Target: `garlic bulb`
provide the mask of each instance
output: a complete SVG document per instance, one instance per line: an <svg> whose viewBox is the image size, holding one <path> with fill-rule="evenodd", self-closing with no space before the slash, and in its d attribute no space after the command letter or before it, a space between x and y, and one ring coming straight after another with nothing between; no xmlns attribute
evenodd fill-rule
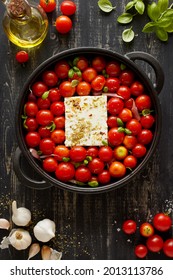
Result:
<svg viewBox="0 0 173 280"><path fill-rule="evenodd" d="M13 229L10 234L9 237L9 241L12 246L16 249L19 250L23 250L30 246L32 241L31 237L28 231L27 231L23 229L17 228L19 229Z"/></svg>
<svg viewBox="0 0 173 280"><path fill-rule="evenodd" d="M40 221L35 225L34 229L33 227L34 234L37 239L38 240L42 242L47 242L54 237L55 237L55 223L49 219L44 219Z"/></svg>
<svg viewBox="0 0 173 280"><path fill-rule="evenodd" d="M17 204L16 201L13 201L12 204L12 221L18 226L27 226L31 220L31 214L30 210L26 209L28 208L23 207L17 208Z"/></svg>

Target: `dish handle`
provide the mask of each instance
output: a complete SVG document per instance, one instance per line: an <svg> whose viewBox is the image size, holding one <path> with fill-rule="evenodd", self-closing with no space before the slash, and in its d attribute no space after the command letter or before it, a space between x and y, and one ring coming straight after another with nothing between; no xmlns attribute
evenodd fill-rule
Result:
<svg viewBox="0 0 173 280"><path fill-rule="evenodd" d="M162 68L160 64L156 58L155 58L151 55L147 53L138 51L139 52L131 52L126 54L127 58L128 58L134 62L136 61L134 60L141 60L147 62L154 70L156 78L156 85L154 85L154 87L158 94L160 93L163 87L164 83L164 73Z"/></svg>
<svg viewBox="0 0 173 280"><path fill-rule="evenodd" d="M24 157L19 147L17 147L14 155L13 162L14 170L16 175L21 183L28 187L33 188L31 189L36 189L40 190L45 189L52 187L53 186L49 183L45 181L44 181L33 169L31 177L27 174L26 169L30 171L31 173L31 167L27 165L29 165L29 164ZM22 166L25 166L25 171L24 169ZM32 177L34 178L31 178Z"/></svg>

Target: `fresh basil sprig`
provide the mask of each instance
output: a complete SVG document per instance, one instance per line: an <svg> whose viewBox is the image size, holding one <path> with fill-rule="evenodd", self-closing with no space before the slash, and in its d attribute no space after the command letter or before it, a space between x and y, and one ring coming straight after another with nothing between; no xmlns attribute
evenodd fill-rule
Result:
<svg viewBox="0 0 173 280"><path fill-rule="evenodd" d="M147 13L151 21L146 24L143 28L142 32L147 33L155 33L158 38L162 41L167 41L168 39L168 33L172 33L173 31L173 10L172 8L173 4L169 6L169 0L158 0L158 2L152 2L147 8Z"/></svg>
<svg viewBox="0 0 173 280"><path fill-rule="evenodd" d="M98 3L99 8L104 12L108 13L112 11L112 10L116 8L117 7L113 7L112 3L108 0L99 0Z"/></svg>

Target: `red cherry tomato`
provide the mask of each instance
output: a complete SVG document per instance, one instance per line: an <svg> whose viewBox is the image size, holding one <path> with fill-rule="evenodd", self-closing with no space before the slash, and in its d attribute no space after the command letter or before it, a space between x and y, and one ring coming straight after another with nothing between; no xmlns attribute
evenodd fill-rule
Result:
<svg viewBox="0 0 173 280"><path fill-rule="evenodd" d="M105 58L101 56L97 56L93 58L92 62L92 66L97 72L101 72L105 69L106 63L105 59L103 59Z"/></svg>
<svg viewBox="0 0 173 280"><path fill-rule="evenodd" d="M173 258L173 238L170 238L166 240L163 245L163 251L166 256Z"/></svg>
<svg viewBox="0 0 173 280"><path fill-rule="evenodd" d="M58 78L55 72L53 71L45 71L42 75L42 79L45 84L49 87L53 87L57 85L58 79Z"/></svg>
<svg viewBox="0 0 173 280"><path fill-rule="evenodd" d="M36 132L29 132L27 133L25 138L26 142L26 143L29 147L33 148L38 146L40 142L40 137L39 133L35 131Z"/></svg>
<svg viewBox="0 0 173 280"><path fill-rule="evenodd" d="M153 133L151 131L147 129L144 129L138 134L137 138L139 143L144 144L142 145L146 145L148 144L152 141L153 137Z"/></svg>
<svg viewBox="0 0 173 280"><path fill-rule="evenodd" d="M75 91L75 87L73 87L70 81L63 81L60 85L59 87L60 93L61 96L66 97L72 97L74 95Z"/></svg>
<svg viewBox="0 0 173 280"><path fill-rule="evenodd" d="M35 118L26 118L28 119L24 120L24 127L29 131L35 131L37 129L38 125L38 124Z"/></svg>
<svg viewBox="0 0 173 280"><path fill-rule="evenodd" d="M63 79L64 79L68 77L68 71L70 70L70 66L69 65L65 60L62 60L58 62L57 63L55 66L55 72L58 77L58 78Z"/></svg>
<svg viewBox="0 0 173 280"><path fill-rule="evenodd" d="M48 172L55 172L58 165L57 162L54 157L48 157L44 159L43 162L43 169Z"/></svg>
<svg viewBox="0 0 173 280"><path fill-rule="evenodd" d="M109 144L113 146L117 146L119 145L123 142L124 136L124 132L119 132L117 127L113 127L115 128L111 128L108 132L108 140Z"/></svg>
<svg viewBox="0 0 173 280"><path fill-rule="evenodd" d="M103 146L105 147L100 147L98 154L99 157L102 161L107 162L111 161L112 157L113 157L113 153L112 148L108 146Z"/></svg>
<svg viewBox="0 0 173 280"><path fill-rule="evenodd" d="M79 96L85 96L89 95L91 90L91 86L90 83L83 81L79 82L79 83L76 88L76 91Z"/></svg>
<svg viewBox="0 0 173 280"><path fill-rule="evenodd" d="M131 95L131 91L130 88L124 85L121 85L118 90L117 93L119 95L125 100L128 100L129 99Z"/></svg>
<svg viewBox="0 0 173 280"><path fill-rule="evenodd" d="M97 76L97 72L94 68L88 67L90 68L87 68L83 71L82 76L83 80L89 83L91 83L93 79L94 80Z"/></svg>
<svg viewBox="0 0 173 280"><path fill-rule="evenodd" d="M142 85L143 84L137 81L135 81L131 86L130 88L131 92L131 94L135 96L139 96L139 95L143 94L144 90L144 86Z"/></svg>
<svg viewBox="0 0 173 280"><path fill-rule="evenodd" d="M38 130L38 132L41 138L49 138L51 134L50 129L49 129L45 126L40 126Z"/></svg>
<svg viewBox="0 0 173 280"><path fill-rule="evenodd" d="M28 101L30 102L25 103L24 110L24 114L29 117L35 117L38 111L38 107L36 103L32 102Z"/></svg>
<svg viewBox="0 0 173 280"><path fill-rule="evenodd" d="M163 241L162 237L159 237L161 236L155 234L155 235L150 236L147 240L146 243L148 249L153 252L158 252L162 249L163 245Z"/></svg>
<svg viewBox="0 0 173 280"><path fill-rule="evenodd" d="M53 115L50 110L45 110L41 109L43 110L39 110L36 116L36 119L39 125L45 126L50 124L53 120Z"/></svg>
<svg viewBox="0 0 173 280"><path fill-rule="evenodd" d="M83 166L79 166L76 170L75 175L75 179L78 181L85 183L89 181L90 181L91 177L91 173L88 167Z"/></svg>
<svg viewBox="0 0 173 280"><path fill-rule="evenodd" d="M42 153L46 155L50 155L53 154L54 149L55 147L55 143L51 140L53 139L48 138L45 138L41 139L39 144L39 148Z"/></svg>
<svg viewBox="0 0 173 280"><path fill-rule="evenodd" d="M50 109L51 113L55 116L60 116L64 114L65 112L65 107L64 102L60 101L56 101L58 102L53 102L50 107Z"/></svg>
<svg viewBox="0 0 173 280"><path fill-rule="evenodd" d="M122 163L118 161L115 161L111 163L109 167L109 171L111 176L115 178L119 178L123 177L126 173L126 168L123 163Z"/></svg>
<svg viewBox="0 0 173 280"><path fill-rule="evenodd" d="M44 94L43 93L47 91L48 89L49 88L45 85L46 84L40 81L37 82L35 82L32 86L32 91L35 96L40 97Z"/></svg>
<svg viewBox="0 0 173 280"><path fill-rule="evenodd" d="M28 61L29 60L29 56L27 52L25 51L20 51L16 53L16 60L20 63L24 63Z"/></svg>
<svg viewBox="0 0 173 280"><path fill-rule="evenodd" d="M44 99L40 97L37 99L37 104L39 109L49 109L50 105L50 100L48 98Z"/></svg>
<svg viewBox="0 0 173 280"><path fill-rule="evenodd" d="M145 237L148 237L153 235L154 233L154 229L152 225L150 223L146 222L142 224L139 229L141 235Z"/></svg>
<svg viewBox="0 0 173 280"><path fill-rule="evenodd" d="M78 57L73 60L76 62L73 62L74 64L79 70L84 71L88 66L88 60L84 57L80 56L82 57Z"/></svg>
<svg viewBox="0 0 173 280"><path fill-rule="evenodd" d="M102 90L105 84L105 80L104 76L100 75L99 75L94 79L92 80L91 85L91 86L93 90L98 92Z"/></svg>
<svg viewBox="0 0 173 280"><path fill-rule="evenodd" d="M57 88L53 88L51 89L50 89L48 94L48 98L50 101L51 102L60 101L61 96L60 93L59 89Z"/></svg>
<svg viewBox="0 0 173 280"><path fill-rule="evenodd" d="M70 155L69 155L72 161L77 162L82 162L86 157L86 149L84 147L80 146L73 146L70 151Z"/></svg>
<svg viewBox="0 0 173 280"><path fill-rule="evenodd" d="M110 128L117 127L118 127L117 118L118 117L110 115L109 117L108 115L107 123Z"/></svg>
<svg viewBox="0 0 173 280"><path fill-rule="evenodd" d="M140 158L144 156L145 156L145 155L147 151L146 147L145 146L141 144L139 144L135 145L135 146L132 150L132 155L136 157L136 158Z"/></svg>
<svg viewBox="0 0 173 280"><path fill-rule="evenodd" d="M60 6L60 10L62 13L63 14L69 16L73 15L76 11L76 4L72 1L63 1Z"/></svg>
<svg viewBox="0 0 173 280"><path fill-rule="evenodd" d="M125 158L123 162L123 164L124 164L126 168L134 169L137 165L137 161L136 157L133 156L133 155L129 155L126 157Z"/></svg>
<svg viewBox="0 0 173 280"><path fill-rule="evenodd" d="M124 140L123 138L123 143L125 147L129 150L131 150L136 146L137 142L137 138L135 136L129 135L125 135Z"/></svg>
<svg viewBox="0 0 173 280"><path fill-rule="evenodd" d="M61 181L66 182L73 179L75 175L75 169L73 164L69 162L61 162L56 169L55 174L56 178Z"/></svg>
<svg viewBox="0 0 173 280"><path fill-rule="evenodd" d="M136 107L137 107L139 111L143 111L145 109L150 109L152 104L151 99L148 95L144 94L139 96L138 96L135 101Z"/></svg>
<svg viewBox="0 0 173 280"><path fill-rule="evenodd" d="M111 178L110 174L108 170L103 170L102 172L98 174L98 182L102 184L108 184L110 182Z"/></svg>
<svg viewBox="0 0 173 280"><path fill-rule="evenodd" d="M107 78L105 84L104 89L107 88L107 92L114 93L116 93L120 86L120 82L118 78L110 77L111 78Z"/></svg>
<svg viewBox="0 0 173 280"><path fill-rule="evenodd" d="M140 123L137 119L132 118L131 120L126 123L126 128L130 130L132 134L132 135L136 135L140 133L142 129L142 127Z"/></svg>
<svg viewBox="0 0 173 280"><path fill-rule="evenodd" d="M136 232L136 230L137 226L135 221L130 219L125 221L124 220L122 227L123 232L127 234L132 234Z"/></svg>
<svg viewBox="0 0 173 280"><path fill-rule="evenodd" d="M54 123L57 129L60 128L58 129L63 129L65 126L65 117L63 116L56 116L54 119Z"/></svg>
<svg viewBox="0 0 173 280"><path fill-rule="evenodd" d="M92 157L92 158L96 158L98 155L98 151L99 151L97 147L89 147L87 150L87 154L85 155Z"/></svg>
<svg viewBox="0 0 173 280"><path fill-rule="evenodd" d="M146 116L142 116L140 120L141 124L143 128L150 129L153 125L155 121L155 118L151 115L144 115Z"/></svg>
<svg viewBox="0 0 173 280"><path fill-rule="evenodd" d="M51 12L55 10L56 6L56 1L54 0L40 0L39 5L40 3L40 5L46 13L49 12Z"/></svg>
<svg viewBox="0 0 173 280"><path fill-rule="evenodd" d="M65 140L65 131L61 129L55 129L51 134L51 138L55 144L63 144L63 143Z"/></svg>
<svg viewBox="0 0 173 280"><path fill-rule="evenodd" d="M122 84L127 86L131 86L131 85L134 79L134 73L130 70L129 70L126 69L122 71L119 78L120 78L121 85Z"/></svg>
<svg viewBox="0 0 173 280"><path fill-rule="evenodd" d="M102 172L104 168L104 164L102 160L99 158L94 158L93 160L89 162L88 167L93 174L98 174Z"/></svg>
<svg viewBox="0 0 173 280"><path fill-rule="evenodd" d="M118 77L121 71L120 64L118 62L114 61L111 61L107 63L106 68L106 73L111 77Z"/></svg>
<svg viewBox="0 0 173 280"><path fill-rule="evenodd" d="M65 159L69 158L70 151L69 150L66 146L62 145L59 145L55 147L53 154L55 155L55 159L59 161L63 161L63 159L67 158Z"/></svg>
<svg viewBox="0 0 173 280"><path fill-rule="evenodd" d="M169 230L171 228L172 222L171 218L167 215L163 213L159 213L155 215L153 219L153 224L156 229L163 232Z"/></svg>
<svg viewBox="0 0 173 280"><path fill-rule="evenodd" d="M122 101L123 100L117 97L113 97L111 98L110 98L107 104L108 111L111 115L115 115L119 114L122 110L124 106L124 102Z"/></svg>
<svg viewBox="0 0 173 280"><path fill-rule="evenodd" d="M120 112L118 116L123 122L127 122L131 120L132 118L132 111L131 110L127 108L123 108L121 112Z"/></svg>
<svg viewBox="0 0 173 280"><path fill-rule="evenodd" d="M61 16L58 16L55 23L56 29L59 33L64 34L68 33L71 30L72 26L72 21L68 16L64 15L59 15Z"/></svg>
<svg viewBox="0 0 173 280"><path fill-rule="evenodd" d="M136 256L139 258L143 258L147 255L148 251L147 247L145 245L141 244L140 244L135 247L135 251L134 251Z"/></svg>

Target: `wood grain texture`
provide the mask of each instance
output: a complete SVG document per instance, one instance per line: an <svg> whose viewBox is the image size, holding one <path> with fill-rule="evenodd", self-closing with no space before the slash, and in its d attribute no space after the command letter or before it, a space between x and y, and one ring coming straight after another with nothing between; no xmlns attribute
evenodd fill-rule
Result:
<svg viewBox="0 0 173 280"><path fill-rule="evenodd" d="M121 230L122 221L129 218L135 219L139 223L146 220L150 221L156 212L173 210L173 151L172 147L173 131L172 121L173 115L173 99L172 95L173 81L171 76L173 71L173 60L172 49L173 39L171 35L168 43L160 43L153 34L149 35L141 33L142 26L146 23L147 18L138 17L133 24L133 28L138 35L131 44L123 44L121 34L124 28L116 22L117 16L123 11L126 1L116 1L117 11L105 14L99 10L96 0L76 0L78 11L73 17L73 29L68 36L58 35L53 24L56 18L60 14L58 5L55 12L49 15L49 33L43 44L38 48L29 50L30 61L24 66L20 65L15 61L15 54L19 48L9 43L0 25L0 56L1 68L0 91L0 134L1 138L0 147L0 217L10 219L11 213L11 201L15 199L20 206L28 207L33 215L32 219L34 223L46 217L56 221L56 238L49 244L56 249L63 252L63 259L135 259L133 248L141 239L138 235L128 237L123 234ZM119 189L106 193L94 195L84 195L63 191L55 187L40 191L31 189L21 184L14 173L13 164L14 153L18 145L15 133L15 125L16 105L21 89L29 76L35 68L48 58L64 50L83 46L100 47L124 54L133 51L144 51L153 55L162 65L165 75L165 85L159 97L162 108L162 132L159 144L152 159L137 177L127 185ZM8 250L0 250L0 259L27 259L28 250L19 252L11 248ZM154 73L149 65L142 62L141 66L154 82ZM153 254L149 253L147 259L166 259L163 254ZM1 229L0 234L0 239L8 233ZM4 8L1 4L0 13L4 14Z"/></svg>

